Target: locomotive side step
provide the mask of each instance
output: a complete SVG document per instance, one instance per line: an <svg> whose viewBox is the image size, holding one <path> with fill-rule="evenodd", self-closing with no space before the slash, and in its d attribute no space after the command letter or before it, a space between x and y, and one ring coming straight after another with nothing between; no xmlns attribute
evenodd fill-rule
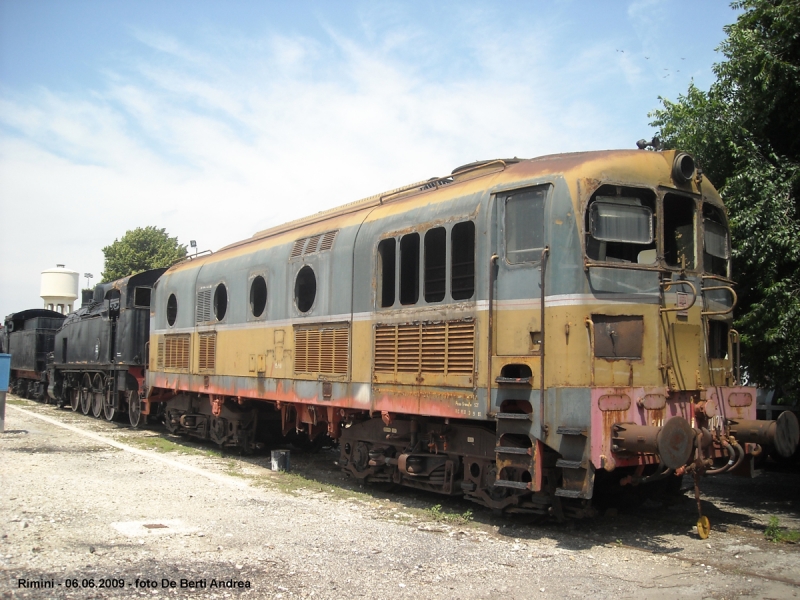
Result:
<svg viewBox="0 0 800 600"><path fill-rule="evenodd" d="M497 480L494 482L494 486L499 487L510 488L514 489L525 490L529 489L529 484L525 482L512 481L508 480Z"/></svg>
<svg viewBox="0 0 800 600"><path fill-rule="evenodd" d="M498 446L496 449L496 454L508 454L527 455L531 455L531 448L520 447Z"/></svg>
<svg viewBox="0 0 800 600"><path fill-rule="evenodd" d="M524 413L505 413L501 412L496 414L496 419L517 420L526 420L531 421L531 415Z"/></svg>
<svg viewBox="0 0 800 600"><path fill-rule="evenodd" d="M557 434L561 435L574 436L587 436L587 429L581 427L559 426L557 429Z"/></svg>
<svg viewBox="0 0 800 600"><path fill-rule="evenodd" d="M570 498L581 498L582 491L576 490L572 490L561 488L557 488L555 492L555 496Z"/></svg>
<svg viewBox="0 0 800 600"><path fill-rule="evenodd" d="M586 467L585 461L579 460L577 461L561 459L556 460L556 467L571 469L585 469Z"/></svg>

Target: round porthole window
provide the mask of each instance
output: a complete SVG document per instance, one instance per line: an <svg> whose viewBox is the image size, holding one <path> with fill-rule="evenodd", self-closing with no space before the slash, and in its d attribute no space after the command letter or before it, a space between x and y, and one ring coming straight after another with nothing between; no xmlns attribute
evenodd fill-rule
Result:
<svg viewBox="0 0 800 600"><path fill-rule="evenodd" d="M256 276L251 283L250 294L250 303L252 315L255 317L260 317L263 313L266 306L267 298L267 286L264 277L260 276Z"/></svg>
<svg viewBox="0 0 800 600"><path fill-rule="evenodd" d="M304 313L309 311L312 307L314 303L316 294L316 278L313 269L307 265L300 269L296 277L295 290L295 299L296 305L299 311Z"/></svg>
<svg viewBox="0 0 800 600"><path fill-rule="evenodd" d="M224 319L226 313L228 300L227 294L227 290L224 284L220 283L215 290L214 299L214 313L218 322Z"/></svg>
<svg viewBox="0 0 800 600"><path fill-rule="evenodd" d="M176 320L178 307L176 298L175 294L170 294L167 303L167 321L170 326L174 325Z"/></svg>

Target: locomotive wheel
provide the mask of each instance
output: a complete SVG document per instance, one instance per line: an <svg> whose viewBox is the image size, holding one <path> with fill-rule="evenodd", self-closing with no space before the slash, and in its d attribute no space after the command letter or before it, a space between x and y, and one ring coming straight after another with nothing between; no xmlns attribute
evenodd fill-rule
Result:
<svg viewBox="0 0 800 600"><path fill-rule="evenodd" d="M134 429L146 423L146 416L142 415L141 410L141 400L138 391L134 390L128 392L128 412L130 424Z"/></svg>
<svg viewBox="0 0 800 600"><path fill-rule="evenodd" d="M80 407L80 393L79 388L69 388L68 394L70 401L70 406L73 412L77 412Z"/></svg>
<svg viewBox="0 0 800 600"><path fill-rule="evenodd" d="M80 398L81 412L85 415L89 415L91 410L92 398L91 379L88 373L85 373L81 379Z"/></svg>
<svg viewBox="0 0 800 600"><path fill-rule="evenodd" d="M113 421L117 413L116 409L114 407L114 403L110 396L114 393L110 390L106 392L106 396L104 400L103 410L105 419L110 422Z"/></svg>
<svg viewBox="0 0 800 600"><path fill-rule="evenodd" d="M96 374L92 381L92 413L95 418L100 418L103 413L104 403L104 382L103 378L100 374Z"/></svg>

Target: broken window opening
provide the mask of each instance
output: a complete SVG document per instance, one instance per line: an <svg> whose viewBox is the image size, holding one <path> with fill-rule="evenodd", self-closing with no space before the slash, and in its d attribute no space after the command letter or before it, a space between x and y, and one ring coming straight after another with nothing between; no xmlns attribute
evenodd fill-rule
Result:
<svg viewBox="0 0 800 600"><path fill-rule="evenodd" d="M424 295L426 302L440 302L445 298L446 284L446 230L442 227L437 227L426 232L424 240L424 259L425 263Z"/></svg>
<svg viewBox="0 0 800 600"><path fill-rule="evenodd" d="M313 270L310 266L306 265L299 270L296 278L295 291L295 299L297 307L300 312L305 313L311 310L315 300L316 292L316 278Z"/></svg>
<svg viewBox="0 0 800 600"><path fill-rule="evenodd" d="M544 216L545 200L550 186L538 186L540 187L515 192L507 196L505 200L505 239L506 259L508 263L515 264L540 261L544 245Z"/></svg>
<svg viewBox="0 0 800 600"><path fill-rule="evenodd" d="M227 294L227 290L224 283L220 283L216 288L214 296L213 307L215 316L218 321L222 321L224 319L227 309L227 303L228 299Z"/></svg>
<svg viewBox="0 0 800 600"><path fill-rule="evenodd" d="M167 319L169 326L173 326L176 320L178 307L176 298L175 294L170 294L167 303L167 309L166 313Z"/></svg>
<svg viewBox="0 0 800 600"><path fill-rule="evenodd" d="M708 339L709 345L709 357L712 359L728 359L729 324L723 321L709 320L709 335Z"/></svg>
<svg viewBox="0 0 800 600"><path fill-rule="evenodd" d="M655 233L655 194L649 189L604 185L599 188L590 201L586 216L587 243L586 248L588 258L603 262L632 263L648 265L655 264L657 259Z"/></svg>
<svg viewBox="0 0 800 600"><path fill-rule="evenodd" d="M696 264L695 253L695 241L696 237L695 220L696 204L694 199L673 194L667 194L664 199L664 257L668 266L679 268L694 269Z"/></svg>
<svg viewBox="0 0 800 600"><path fill-rule="evenodd" d="M730 240L723 213L718 208L706 203L703 208L704 245L703 258L704 271L725 277L729 276Z"/></svg>
<svg viewBox="0 0 800 600"><path fill-rule="evenodd" d="M267 286L264 277L259 275L252 280L250 291L250 303L252 315L257 318L262 315L266 306L267 298Z"/></svg>
<svg viewBox="0 0 800 600"><path fill-rule="evenodd" d="M453 225L451 232L451 295L454 300L463 300L471 298L474 294L475 288L475 226L473 221L467 221Z"/></svg>
<svg viewBox="0 0 800 600"><path fill-rule="evenodd" d="M396 242L395 238L389 238L381 241L378 246L378 272L377 276L378 284L378 305L381 307L390 307L394 305L395 300Z"/></svg>
<svg viewBox="0 0 800 600"><path fill-rule="evenodd" d="M404 305L408 305L417 303L419 296L419 267L420 237L418 233L412 233L402 237L400 243L400 302Z"/></svg>

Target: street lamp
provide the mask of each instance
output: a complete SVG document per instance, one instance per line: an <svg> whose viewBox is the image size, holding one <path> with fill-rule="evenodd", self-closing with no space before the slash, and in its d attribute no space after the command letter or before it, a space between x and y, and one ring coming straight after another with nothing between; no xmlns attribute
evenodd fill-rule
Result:
<svg viewBox="0 0 800 600"><path fill-rule="evenodd" d="M84 276L87 280L87 288L90 288L90 279L94 278L92 273L84 273Z"/></svg>

